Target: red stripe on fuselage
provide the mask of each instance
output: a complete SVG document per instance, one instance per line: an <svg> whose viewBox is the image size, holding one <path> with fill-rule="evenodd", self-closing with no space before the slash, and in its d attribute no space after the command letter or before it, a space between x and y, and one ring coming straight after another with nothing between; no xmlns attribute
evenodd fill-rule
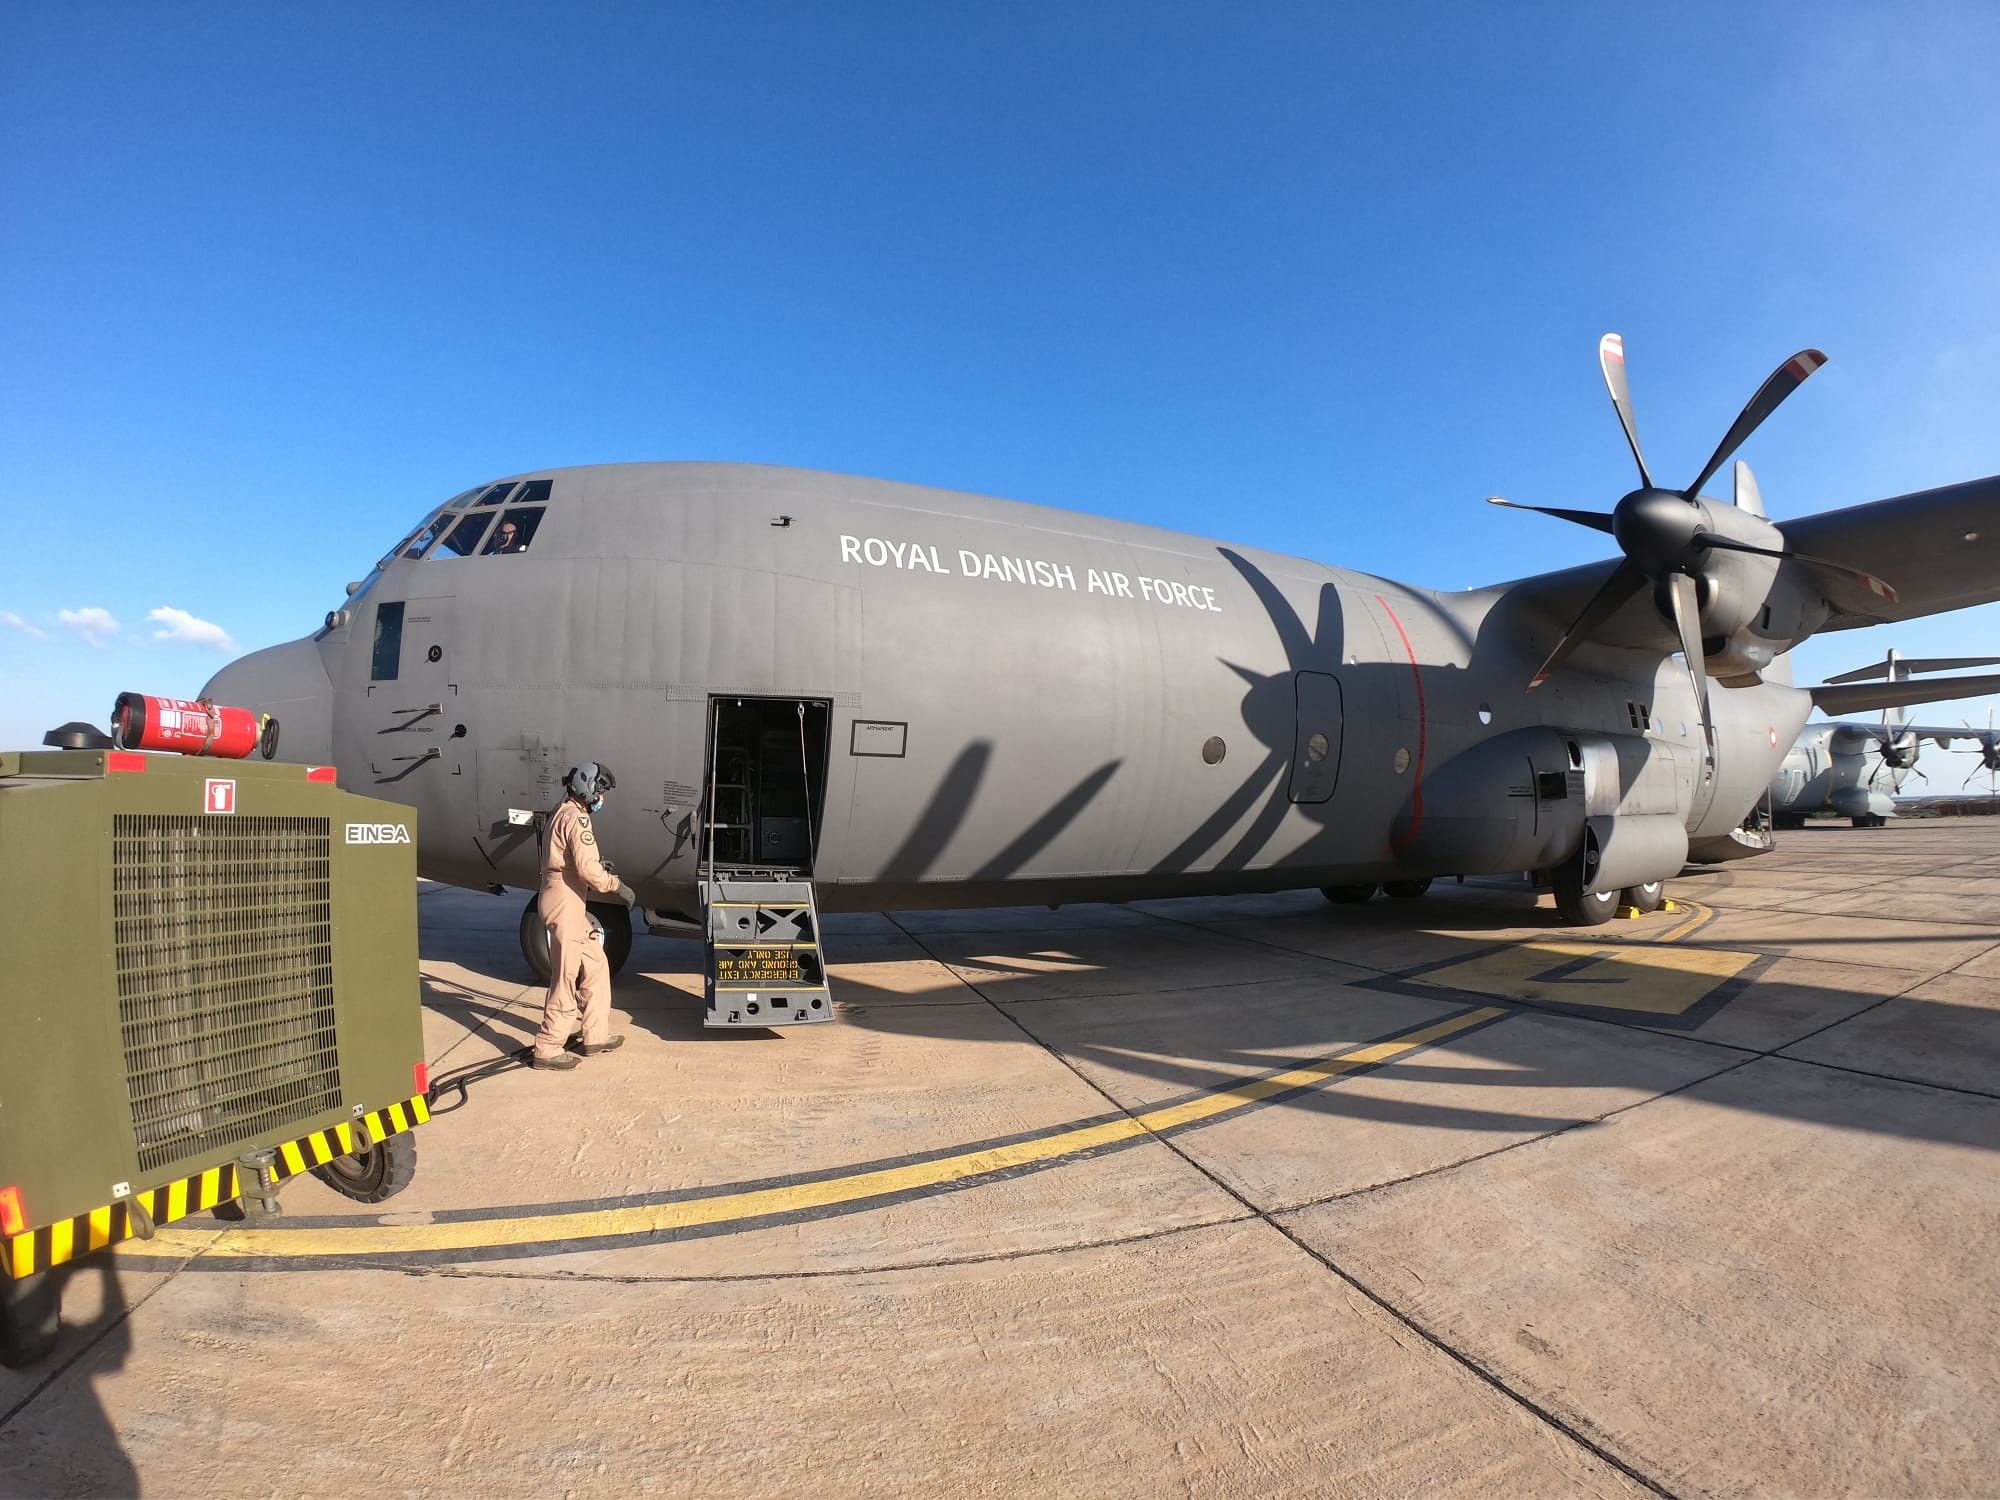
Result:
<svg viewBox="0 0 2000 1500"><path fill-rule="evenodd" d="M1391 840L1391 853L1399 852L1413 840L1421 827L1423 812L1421 790L1427 734L1427 711L1421 671L1411 641L1401 621L1384 597L1378 594L1375 598L1395 626L1411 666L1416 689L1419 723L1418 742L1415 756L1411 821L1401 836Z"/></svg>

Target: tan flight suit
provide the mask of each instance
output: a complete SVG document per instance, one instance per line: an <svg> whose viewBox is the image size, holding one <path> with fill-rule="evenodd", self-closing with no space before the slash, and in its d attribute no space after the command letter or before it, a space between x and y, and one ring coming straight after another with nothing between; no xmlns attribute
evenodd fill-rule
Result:
<svg viewBox="0 0 2000 1500"><path fill-rule="evenodd" d="M594 938L586 907L588 896L616 894L622 883L603 866L588 813L575 799L566 797L550 821L537 908L551 935L551 978L542 1025L533 1042L534 1054L547 1059L561 1053L577 1024L580 1001L582 1042L591 1046L608 1040L610 974L602 946Z"/></svg>

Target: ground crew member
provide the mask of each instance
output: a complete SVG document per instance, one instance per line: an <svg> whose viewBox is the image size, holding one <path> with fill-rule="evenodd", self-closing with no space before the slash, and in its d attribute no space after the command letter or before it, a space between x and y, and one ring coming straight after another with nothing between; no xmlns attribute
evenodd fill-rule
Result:
<svg viewBox="0 0 2000 1500"><path fill-rule="evenodd" d="M566 797L549 822L538 903L539 915L548 928L550 940L550 980L543 1021L531 1048L532 1067L565 1070L577 1066L578 1056L564 1050L581 1017L581 1054L588 1056L620 1047L625 1037L609 1035L609 970L599 934L591 925L586 904L591 897L613 895L630 909L636 896L601 859L589 814L602 808L605 793L616 784L610 772L593 761L571 769L564 782Z"/></svg>

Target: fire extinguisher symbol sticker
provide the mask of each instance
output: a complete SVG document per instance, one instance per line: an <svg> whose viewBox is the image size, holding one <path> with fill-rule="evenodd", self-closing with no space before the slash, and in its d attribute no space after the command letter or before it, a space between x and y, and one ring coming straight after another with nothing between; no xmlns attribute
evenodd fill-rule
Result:
<svg viewBox="0 0 2000 1500"><path fill-rule="evenodd" d="M233 814L235 809L236 782L231 779L208 779L205 783L205 811L210 814Z"/></svg>

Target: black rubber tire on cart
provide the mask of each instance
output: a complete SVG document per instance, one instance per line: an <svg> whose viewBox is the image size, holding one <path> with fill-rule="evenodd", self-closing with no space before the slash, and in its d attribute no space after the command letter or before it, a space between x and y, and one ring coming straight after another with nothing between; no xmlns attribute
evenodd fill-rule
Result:
<svg viewBox="0 0 2000 1500"><path fill-rule="evenodd" d="M1353 885L1341 885L1322 887L1320 892L1327 901L1337 904L1360 904L1371 900L1381 887L1373 883Z"/></svg>
<svg viewBox="0 0 2000 1500"><path fill-rule="evenodd" d="M313 1174L337 1192L357 1202L376 1203L396 1195L410 1184L416 1171L416 1143L413 1135L405 1132L390 1137L367 1150L336 1158L332 1161L312 1168Z"/></svg>
<svg viewBox="0 0 2000 1500"><path fill-rule="evenodd" d="M1666 899L1663 881L1655 881L1627 888L1622 893L1621 900L1623 905L1630 906L1642 912L1655 912L1661 909Z"/></svg>
<svg viewBox="0 0 2000 1500"><path fill-rule="evenodd" d="M618 903L590 903L587 907L590 918L605 931L605 953L610 972L615 977L629 959L633 941L631 912ZM536 898L530 898L522 913L519 925L519 941L524 958L539 984L547 985L550 980L550 942L547 928L541 919Z"/></svg>
<svg viewBox="0 0 2000 1500"><path fill-rule="evenodd" d="M1431 876L1418 879L1402 880L1385 882L1381 888L1387 897L1404 900L1421 898L1426 894L1432 883Z"/></svg>
<svg viewBox="0 0 2000 1500"><path fill-rule="evenodd" d="M1552 871L1552 884L1557 910L1566 926L1594 926L1607 922L1615 913L1622 893L1616 889L1587 895L1584 890L1585 868L1584 853L1580 852Z"/></svg>
<svg viewBox="0 0 2000 1500"><path fill-rule="evenodd" d="M60 1290L50 1273L43 1271L19 1280L0 1272L0 1367L21 1368L44 1359L54 1348L60 1334Z"/></svg>

